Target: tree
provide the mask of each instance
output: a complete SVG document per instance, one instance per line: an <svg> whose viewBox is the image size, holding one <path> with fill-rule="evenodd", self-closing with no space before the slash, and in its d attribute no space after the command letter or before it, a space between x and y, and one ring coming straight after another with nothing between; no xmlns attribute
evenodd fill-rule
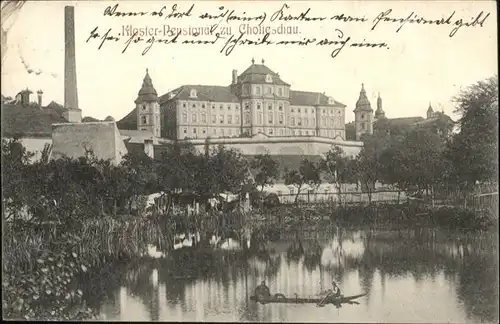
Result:
<svg viewBox="0 0 500 324"><path fill-rule="evenodd" d="M115 170L114 175L117 176L121 174L125 175L127 182L125 183L115 180L115 183L123 184L123 191L118 196L129 198L129 213L131 210L132 202L137 200L141 195L147 195L157 191L159 186L158 183L158 175L157 175L154 161L142 151L139 152L131 152L125 155L120 165L124 170L119 172Z"/></svg>
<svg viewBox="0 0 500 324"><path fill-rule="evenodd" d="M369 201L371 204L372 194L376 182L382 177L380 176L381 170L380 155L387 146L390 137L382 133L378 134L375 134L371 136L368 135L364 137L364 146L353 162L353 172L357 181L361 184L362 190L367 192Z"/></svg>
<svg viewBox="0 0 500 324"><path fill-rule="evenodd" d="M211 180L211 184L210 191L206 191L205 194L211 193L217 195L221 193L228 192L235 194L240 193L245 185L249 182L249 179L246 172L249 168L248 161L242 156L241 152L234 149L227 149L221 145L211 151L207 165L208 166L207 171L204 175Z"/></svg>
<svg viewBox="0 0 500 324"><path fill-rule="evenodd" d="M408 176L410 173L408 160L405 157L403 143L394 140L386 149L382 151L379 157L380 167L380 180L382 183L392 185L398 189L398 202L399 204L400 191L405 191L409 188L410 184Z"/></svg>
<svg viewBox="0 0 500 324"><path fill-rule="evenodd" d="M16 138L8 140L2 138L2 197L3 215L5 220L9 219L12 216L17 217L24 206L27 198L25 194L28 190L29 186L25 176L30 160L33 155L32 153L27 151L20 141L20 140Z"/></svg>
<svg viewBox="0 0 500 324"><path fill-rule="evenodd" d="M173 194L181 192L191 192L195 191L197 186L196 184L197 176L203 168L203 157L196 153L193 148L185 145L177 143L169 147L168 147L157 162L157 170L160 181L159 181L161 190L168 193Z"/></svg>
<svg viewBox="0 0 500 324"><path fill-rule="evenodd" d="M176 194L181 192L193 194L203 201L213 197L217 197L223 192L239 193L249 180L245 171L248 170L248 164L245 158L237 150L231 149L227 149L223 146L211 149L206 143L204 155L181 145L175 144L166 151L158 162L158 172L162 189L172 194Z"/></svg>
<svg viewBox="0 0 500 324"><path fill-rule="evenodd" d="M279 179L279 167L277 162L268 154L263 154L254 156L251 162L251 167L256 173L254 178L256 186L260 186L260 192L262 192L265 186L274 184L274 181Z"/></svg>
<svg viewBox="0 0 500 324"><path fill-rule="evenodd" d="M459 128L459 133L455 135L447 145L446 156L453 168L450 177L451 182L465 189L470 189L478 182L491 182L496 180L498 167L497 163L498 127L498 81L496 75L470 86L462 91L453 99L456 105L456 112L462 115L458 122Z"/></svg>
<svg viewBox="0 0 500 324"><path fill-rule="evenodd" d="M353 173L351 160L345 156L343 150L337 146L333 146L326 154L322 160L320 166L321 170L325 172L328 181L336 186L338 193L339 204L341 202L341 189L343 183L356 182L353 178Z"/></svg>
<svg viewBox="0 0 500 324"><path fill-rule="evenodd" d="M312 162L306 159L301 162L301 165L298 170L285 170L284 179L287 186L291 185L297 188L297 193L295 199L295 203L298 203L298 198L303 189L307 186L313 187L317 187L321 183L320 176L319 167Z"/></svg>

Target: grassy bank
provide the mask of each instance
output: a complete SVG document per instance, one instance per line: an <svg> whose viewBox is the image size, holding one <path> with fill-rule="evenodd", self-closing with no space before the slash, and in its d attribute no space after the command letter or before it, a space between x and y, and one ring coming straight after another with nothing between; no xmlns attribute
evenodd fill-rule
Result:
<svg viewBox="0 0 500 324"><path fill-rule="evenodd" d="M345 228L359 227L368 228L402 228L419 226L428 227L437 227L445 229L464 231L484 231L494 228L498 221L497 216L490 210L479 211L456 207L424 208L416 206L381 204L341 206L329 205L323 205L298 207L294 206L282 206L273 208L260 213L251 214L246 221L258 231L264 232L269 239L278 237L280 233L284 232L322 229L338 225Z"/></svg>
<svg viewBox="0 0 500 324"><path fill-rule="evenodd" d="M4 273L3 282L3 310L6 318L43 319L47 320L64 319L70 320L93 318L95 311L83 304L85 287L89 282L88 272L100 271L113 261L133 258L145 253L148 244L167 247L172 245L172 235L168 228L168 223L160 219L134 218L126 218L118 219L105 217L100 219L91 219L80 222L35 224L21 221L12 222L4 224L3 243L3 267Z"/></svg>

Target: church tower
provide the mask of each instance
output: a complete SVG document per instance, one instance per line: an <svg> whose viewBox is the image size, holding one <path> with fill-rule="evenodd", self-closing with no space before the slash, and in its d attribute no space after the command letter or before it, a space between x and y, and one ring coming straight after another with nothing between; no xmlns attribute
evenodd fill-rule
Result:
<svg viewBox="0 0 500 324"><path fill-rule="evenodd" d="M434 112L432 106L431 108L431 103L429 103L429 106L427 112L427 117L428 119L433 117L434 116Z"/></svg>
<svg viewBox="0 0 500 324"><path fill-rule="evenodd" d="M385 118L385 112L383 111L382 104L382 100L379 92L377 100L377 108L375 112L375 120L379 120L380 119Z"/></svg>
<svg viewBox="0 0 500 324"><path fill-rule="evenodd" d="M360 141L363 134L373 134L373 110L369 101L366 95L366 90L365 92L364 84L362 84L362 88L360 92L360 96L359 97L354 110L355 116L355 122L356 140Z"/></svg>
<svg viewBox="0 0 500 324"><path fill-rule="evenodd" d="M160 123L160 109L158 101L158 96L148 72L146 68L146 74L144 78L142 86L135 101L137 113L137 124L138 130L150 131L155 137L160 137L161 124Z"/></svg>

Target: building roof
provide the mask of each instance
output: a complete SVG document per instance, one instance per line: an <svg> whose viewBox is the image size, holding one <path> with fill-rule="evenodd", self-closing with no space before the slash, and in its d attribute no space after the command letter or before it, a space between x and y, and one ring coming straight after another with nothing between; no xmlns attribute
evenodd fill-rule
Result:
<svg viewBox="0 0 500 324"><path fill-rule="evenodd" d="M173 90L166 94L161 96L159 100L161 104L169 100L189 100L198 101L221 102L239 102L238 97L233 94L228 86L200 85L184 85L174 90ZM191 90L196 90L196 97L191 97Z"/></svg>
<svg viewBox="0 0 500 324"><path fill-rule="evenodd" d="M354 112L361 111L372 112L373 110L371 107L371 105L366 95L366 90L365 92L364 84L362 84L362 88L360 92L360 95L356 104L356 106Z"/></svg>
<svg viewBox="0 0 500 324"><path fill-rule="evenodd" d="M263 64L256 64L252 63L252 65L247 68L238 78L238 83L268 83L278 85L284 85L291 86L287 83L280 78L279 74L274 72ZM270 75L272 79L272 82L266 82L266 75Z"/></svg>
<svg viewBox="0 0 500 324"><path fill-rule="evenodd" d="M450 117L442 112L433 112L433 117L421 120L417 122L416 121L416 125L422 126L423 125L427 125L438 122L442 122L452 124L456 123Z"/></svg>
<svg viewBox="0 0 500 324"><path fill-rule="evenodd" d="M118 129L123 130L123 129L128 130L136 130L137 128L137 110L135 107L131 112L117 122L116 122Z"/></svg>
<svg viewBox="0 0 500 324"><path fill-rule="evenodd" d="M429 105L429 106L427 110L427 113L432 113L433 111L433 109L430 102Z"/></svg>
<svg viewBox="0 0 500 324"><path fill-rule="evenodd" d="M121 129L119 130L121 137L122 135L122 139L128 143L141 143L143 144L145 140L154 140L154 136L152 132L148 131L134 130Z"/></svg>
<svg viewBox="0 0 500 324"><path fill-rule="evenodd" d="M300 91L290 90L290 104L296 106L316 106L314 105L329 106L340 105L345 107L345 105L335 100L334 99L334 104L329 104L329 97L324 94L316 92L312 92Z"/></svg>
<svg viewBox="0 0 500 324"><path fill-rule="evenodd" d="M393 125L402 125L400 126L407 125L412 125L424 120L424 118L419 116L415 117L409 117L393 118L387 119L388 122Z"/></svg>
<svg viewBox="0 0 500 324"><path fill-rule="evenodd" d="M136 100L136 103L141 102L153 102L158 100L158 96L156 91L152 83L151 77L150 77L147 68L146 70L146 74L143 80L143 83Z"/></svg>
<svg viewBox="0 0 500 324"><path fill-rule="evenodd" d="M36 104L31 104L28 106L24 106L19 103L6 103L2 102L1 106L2 122L2 137L7 136L51 136L52 132L52 124L57 123L65 123L69 122L62 116L63 107L55 102L51 102L48 106L42 107Z"/></svg>

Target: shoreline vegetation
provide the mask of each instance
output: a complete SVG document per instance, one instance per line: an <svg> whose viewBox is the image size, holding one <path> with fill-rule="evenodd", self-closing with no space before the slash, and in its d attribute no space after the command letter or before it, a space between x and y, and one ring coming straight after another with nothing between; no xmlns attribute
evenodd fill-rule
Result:
<svg viewBox="0 0 500 324"><path fill-rule="evenodd" d="M278 240L284 235L295 235L299 251L301 233L340 228L377 228L390 229L436 227L459 232L488 231L498 225L498 205L488 204L482 209L465 204L448 207L427 206L424 199L393 204L372 201L376 183L383 183L405 193L406 197L429 197L444 200L440 194L450 187L462 194L464 202L473 191L477 183L489 185L497 192L495 159L489 159L497 153L492 140L497 134L496 118L491 117L498 111L497 88L496 79L488 79L463 93L458 106L463 115L460 133L452 134L448 128L402 130L379 124L373 136L364 139L364 147L356 158L347 158L338 147L333 147L318 163L305 159L297 169L281 169L269 154L255 156L250 160L235 149L206 147L201 155L188 145L172 145L158 158L152 159L142 152L130 152L118 166L98 159L89 149L86 156L76 159L68 158L50 159L50 146L46 147L36 162L18 139L2 139L2 155L3 291L2 306L5 317L11 319L77 320L97 318L96 310L85 302L93 278L107 269L114 262L133 261L147 253L151 245L168 255L173 253L176 235L198 233L200 238L190 250L215 251L209 241L213 236L238 241L246 254L259 253L266 242ZM339 190L335 201L300 205L299 195L327 181ZM280 180L294 189L294 204L268 204L265 188ZM368 195L368 201L349 204L341 198L341 190L344 183L359 185ZM151 209L146 207L147 196L163 192ZM219 197L232 194L238 197L229 203ZM188 206L194 203L198 206L195 213Z"/></svg>

